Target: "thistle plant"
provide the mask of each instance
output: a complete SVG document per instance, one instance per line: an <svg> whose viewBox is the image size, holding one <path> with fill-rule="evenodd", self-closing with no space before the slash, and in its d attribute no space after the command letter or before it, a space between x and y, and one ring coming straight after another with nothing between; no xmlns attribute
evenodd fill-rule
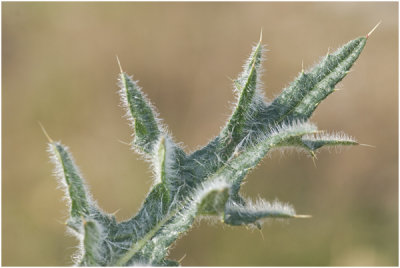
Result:
<svg viewBox="0 0 400 268"><path fill-rule="evenodd" d="M308 215L297 215L292 206L277 201L269 202L262 200L251 201L240 194L240 187L247 174L272 150L287 147L299 149L315 159L316 151L325 146L345 146L358 144L354 139L344 134L331 134L318 130L316 126L308 121L317 106L330 94L335 91L335 85L345 77L365 46L369 35L354 39L335 51L324 56L319 63L307 71L302 70L291 84L287 87L271 102L266 102L261 88L260 76L263 57L263 47L260 40L254 47L240 74L233 83L236 102L231 116L219 134L205 146L189 155L172 137L136 81L121 69L119 76L120 95L134 134L132 148L151 164L153 172L153 184L138 213L128 220L117 222L114 215L105 213L93 199L68 149L60 143L49 139L49 152L56 167L55 172L64 189L69 204L70 216L67 222L68 229L79 239L79 250L74 259L76 265L87 266L120 266L143 265L168 266L180 265L175 261L166 259L170 246L183 234L188 231L197 217L215 217L225 224L236 226L246 225L260 228L264 220L271 218L302 218Z"/></svg>

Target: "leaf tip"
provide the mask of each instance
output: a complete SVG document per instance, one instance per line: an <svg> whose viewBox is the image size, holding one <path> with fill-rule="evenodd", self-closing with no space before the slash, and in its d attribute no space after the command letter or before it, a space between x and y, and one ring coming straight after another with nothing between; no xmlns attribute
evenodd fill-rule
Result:
<svg viewBox="0 0 400 268"><path fill-rule="evenodd" d="M383 21L379 21L374 27L366 36L367 40L368 38L378 27L381 23Z"/></svg>
<svg viewBox="0 0 400 268"><path fill-rule="evenodd" d="M292 217L297 218L310 218L313 216L311 215L295 215Z"/></svg>
<svg viewBox="0 0 400 268"><path fill-rule="evenodd" d="M357 145L368 147L375 148L377 147L372 145L366 144L362 144L358 143Z"/></svg>
<svg viewBox="0 0 400 268"><path fill-rule="evenodd" d="M47 139L48 139L49 143L54 143L54 142L50 137L44 127L41 123L42 122L38 122L39 126L41 127L42 131Z"/></svg>
<svg viewBox="0 0 400 268"><path fill-rule="evenodd" d="M118 55L116 55L117 62L120 70L121 75L123 72L123 71L120 61L118 57Z"/></svg>

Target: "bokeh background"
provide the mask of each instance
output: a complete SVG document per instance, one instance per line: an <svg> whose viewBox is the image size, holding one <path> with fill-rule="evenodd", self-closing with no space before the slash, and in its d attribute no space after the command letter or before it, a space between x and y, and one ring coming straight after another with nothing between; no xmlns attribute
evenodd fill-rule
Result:
<svg viewBox="0 0 400 268"><path fill-rule="evenodd" d="M72 265L71 256L77 243L74 238L66 236L64 222L67 210L54 178L46 150L46 139L39 127L38 120L44 125L51 136L69 146L99 204L108 212L116 212L119 220L126 219L137 211L151 184L151 173L147 165L123 143L130 141L131 133L123 114L117 92L118 55L124 69L138 79L176 139L184 143L187 153L203 145L217 134L230 114L233 99L230 77L236 76L262 29L268 51L264 79L267 98L271 99L298 74L302 65L309 68L322 56L357 36L364 35L382 19L382 24L372 36L352 71L339 86L342 90L332 95L319 106L312 119L322 130L342 130L374 148L360 146L344 150L339 154L334 150L320 152L315 167L310 158L296 153L282 154L275 152L250 174L242 191L246 195L292 203L300 214L312 214L314 218L266 224L261 232L212 224L203 221L177 242L169 254L172 259L182 259L182 265L244 266L341 265L398 265L398 253L398 5L394 2L218 3L39 3L8 2L2 4L2 265Z"/></svg>

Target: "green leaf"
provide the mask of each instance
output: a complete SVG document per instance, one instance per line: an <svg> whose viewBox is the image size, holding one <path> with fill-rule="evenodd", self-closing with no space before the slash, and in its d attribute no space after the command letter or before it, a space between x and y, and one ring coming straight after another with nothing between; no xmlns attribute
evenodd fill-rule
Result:
<svg viewBox="0 0 400 268"><path fill-rule="evenodd" d="M161 127L156 116L156 112L135 81L125 73L121 71L120 78L120 86L121 88L120 93L123 105L127 108L128 111L127 116L131 122L131 126L135 131L135 136L134 143L135 147L139 149L139 151L147 154L151 154L154 146L157 142L161 133Z"/></svg>
<svg viewBox="0 0 400 268"><path fill-rule="evenodd" d="M226 224L233 225L238 225L253 224L258 225L260 220L264 220L268 218L295 218L296 214L294 209L292 206L275 201L271 203L261 199L254 203L250 201L246 201L246 205L243 205L232 202L228 203L225 210L224 221Z"/></svg>
<svg viewBox="0 0 400 268"><path fill-rule="evenodd" d="M282 94L275 99L268 107L266 111L266 116L267 122L272 122L275 124L282 122L288 122L299 119L304 120L308 119L321 101L334 91L335 85L345 77L365 46L367 38L360 37L347 43L332 54L328 54L320 63L315 66L308 72L301 72L295 81L290 84L290 86L283 90Z"/></svg>
<svg viewBox="0 0 400 268"><path fill-rule="evenodd" d="M261 36L259 43L254 47L252 52L244 67L243 71L235 82L235 87L238 93L237 102L236 107L228 123L222 131L219 138L227 141L222 145L227 146L236 146L245 135L247 134L244 129L247 121L252 116L251 114L256 102L262 102L262 93L258 90L257 85L260 84L259 75L262 59L262 53Z"/></svg>
<svg viewBox="0 0 400 268"><path fill-rule="evenodd" d="M52 160L55 165L55 173L59 180L60 184L64 189L68 200L70 205L70 213L72 217L80 219L82 217L88 216L90 214L90 210L93 209L93 205L88 193L87 188L81 175L72 157L68 151L68 149L61 144L57 142L50 142L49 145L49 151Z"/></svg>
<svg viewBox="0 0 400 268"><path fill-rule="evenodd" d="M354 138L350 137L343 133L331 134L320 133L316 135L307 135L303 137L302 137L301 141L309 150L314 151L324 146L346 146L357 145L359 144Z"/></svg>
<svg viewBox="0 0 400 268"><path fill-rule="evenodd" d="M329 134L323 132L319 132L314 134L309 135L305 135L301 137L296 137L292 139L287 140L286 142L280 143L279 147L291 147L298 148L304 150L308 153L313 157L315 157L315 151L325 146L345 146L358 145L359 143L354 139L343 133Z"/></svg>
<svg viewBox="0 0 400 268"><path fill-rule="evenodd" d="M219 135L208 144L202 148L189 155L186 163L190 168L192 176L201 180L209 176L223 165L223 164L232 154L235 148L249 133L250 128L248 126L252 124L251 119L254 114L260 106L264 105L263 99L263 95L260 88L260 77L263 49L260 35L260 40L257 45L253 47L252 51L243 68L242 72L234 82L234 86L237 102L233 112L228 122Z"/></svg>

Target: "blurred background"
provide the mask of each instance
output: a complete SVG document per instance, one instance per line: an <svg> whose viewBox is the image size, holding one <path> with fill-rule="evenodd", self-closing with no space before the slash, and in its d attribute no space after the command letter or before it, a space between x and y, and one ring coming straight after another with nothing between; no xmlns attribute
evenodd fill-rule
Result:
<svg viewBox="0 0 400 268"><path fill-rule="evenodd" d="M40 120L52 138L69 146L88 183L95 198L108 213L116 212L119 220L127 219L137 211L151 184L151 173L147 164L120 141L130 142L131 134L117 95L118 56L124 69L138 80L177 140L184 143L187 153L204 145L217 134L230 114L233 97L230 77L236 77L253 44L258 41L261 28L267 50L263 80L267 97L271 99L297 75L304 61L305 68L312 66L322 56L350 40L367 33L382 19L382 23L371 37L351 73L338 85L342 90L333 94L319 106L312 119L322 130L341 130L374 147L352 147L337 154L335 150L319 152L316 168L311 159L302 154L275 152L250 174L242 191L245 196L279 200L293 204L299 214L311 214L314 218L266 224L261 232L209 223L205 221L196 224L171 250L170 259L182 259L182 265L243 266L339 266L398 265L398 4L394 2L291 3L287 2L237 3L2 3L2 235L2 264L8 266L59 266L72 264L71 256L77 244L73 237L66 236L64 222L68 214L46 153L46 139L38 124Z"/></svg>

